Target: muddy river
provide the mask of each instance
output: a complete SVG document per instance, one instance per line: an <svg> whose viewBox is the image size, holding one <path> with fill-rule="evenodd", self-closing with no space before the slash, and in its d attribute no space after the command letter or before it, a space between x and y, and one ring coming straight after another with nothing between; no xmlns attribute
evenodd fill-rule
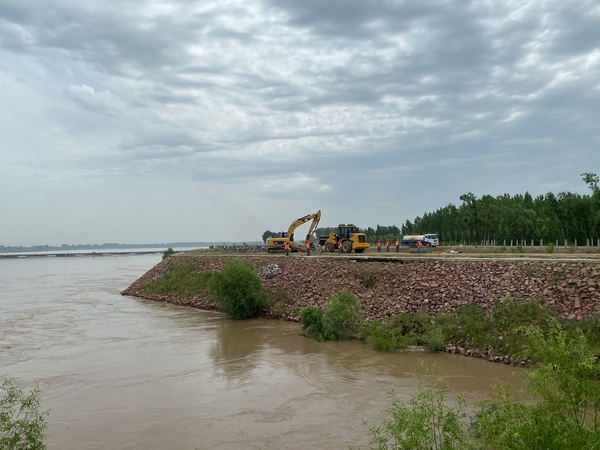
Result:
<svg viewBox="0 0 600 450"><path fill-rule="evenodd" d="M20 258L0 261L0 377L14 377L23 388L41 387L43 408L49 410L47 437L48 449L310 449L368 448L369 438L365 423L377 424L383 410L390 406L392 390L398 399L409 400L418 385L411 372L423 373L419 359L436 366L435 372L456 394L461 393L471 402L492 396L495 380L509 381L516 392L522 377L513 376L518 369L453 355L416 353L389 354L377 352L358 342L320 344L300 336L299 324L268 320L230 321L218 314L121 296L119 292L160 261L161 255L125 255L121 256Z"/></svg>

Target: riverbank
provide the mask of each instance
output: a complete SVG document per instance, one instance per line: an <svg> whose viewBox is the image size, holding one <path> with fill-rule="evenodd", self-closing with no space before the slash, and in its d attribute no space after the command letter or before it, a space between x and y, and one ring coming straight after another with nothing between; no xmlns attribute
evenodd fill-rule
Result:
<svg viewBox="0 0 600 450"><path fill-rule="evenodd" d="M165 275L173 264L190 263L198 274L220 269L227 258L240 258L251 263L261 275L271 303L267 316L299 321L299 310L305 306L323 307L343 289L348 289L358 297L367 320L389 320L398 314L422 311L432 314L454 311L456 307L466 304L478 304L483 306L509 298L525 301L533 299L542 300L545 306L569 319L576 320L600 313L600 261L495 260L463 260L391 258L339 258L326 256L238 255L178 255L167 258L130 285L122 294L209 310L217 309L215 303L203 293L199 295L179 296L171 292L159 294L147 290L146 284Z"/></svg>

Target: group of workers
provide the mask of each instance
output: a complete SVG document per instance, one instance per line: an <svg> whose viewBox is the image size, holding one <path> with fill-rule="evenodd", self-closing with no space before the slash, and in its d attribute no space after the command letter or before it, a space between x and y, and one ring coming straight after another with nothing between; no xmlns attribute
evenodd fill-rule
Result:
<svg viewBox="0 0 600 450"><path fill-rule="evenodd" d="M305 244L306 252L306 256L310 256L311 244L309 240L306 240ZM290 247L289 242L285 242L284 247L285 255L289 257ZM390 240L386 238L385 242L386 250L389 254L391 244ZM397 253L400 249L400 242L398 238L396 238L394 244ZM377 252L381 254L382 243L379 238L377 241ZM339 253L342 253L343 242L342 239L339 239L338 244L338 249ZM417 244L420 252L423 245L421 241L418 241Z"/></svg>
<svg viewBox="0 0 600 450"><path fill-rule="evenodd" d="M399 252L400 248L400 242L398 238L396 238L394 243L396 250L396 252ZM390 250L391 243L389 239L385 239L386 252L389 252ZM382 243L380 239L378 239L377 242L377 252L381 254ZM420 239L417 243L420 252L423 245Z"/></svg>

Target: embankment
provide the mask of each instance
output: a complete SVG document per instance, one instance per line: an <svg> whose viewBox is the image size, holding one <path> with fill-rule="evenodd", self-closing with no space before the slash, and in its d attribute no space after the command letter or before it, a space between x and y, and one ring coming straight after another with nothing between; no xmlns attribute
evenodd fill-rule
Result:
<svg viewBox="0 0 600 450"><path fill-rule="evenodd" d="M151 280L164 276L170 265L185 257L198 273L220 269L227 258L241 258L253 264L264 280L264 286L272 303L268 316L298 321L299 309L308 305L323 307L344 288L352 291L361 301L366 318L386 320L400 313L411 313L421 310L431 313L448 312L463 304L475 303L484 305L511 297L521 300L543 299L546 306L572 320L600 313L600 262L525 260L459 260L395 258L391 259L324 257L320 256L220 255L193 256L177 255L165 259L131 285L121 294L205 309L215 309L215 304L202 297L179 298L173 294L154 294L144 288L144 284Z"/></svg>

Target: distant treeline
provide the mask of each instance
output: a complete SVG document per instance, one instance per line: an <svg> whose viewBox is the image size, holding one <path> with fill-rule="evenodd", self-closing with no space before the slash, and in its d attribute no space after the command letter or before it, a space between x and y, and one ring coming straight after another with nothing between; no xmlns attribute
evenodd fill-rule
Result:
<svg viewBox="0 0 600 450"><path fill-rule="evenodd" d="M582 179L591 191L591 195L582 195L566 191L555 194L550 192L533 198L528 192L512 196L508 194L495 197L487 194L478 199L472 192L459 196L462 203L458 206L450 204L433 212L416 217L412 222L408 220L400 226L384 226L370 227L359 230L366 234L371 243L379 239L393 239L409 234L437 233L442 244L449 245L461 244L482 245L503 245L513 241L515 245L525 243L529 245L533 241L534 245L559 243L559 245L572 244L585 245L589 243L597 245L600 235L600 179L596 173L582 173ZM327 235L331 232L338 232L336 227L323 227L316 230L318 236ZM267 230L262 239L277 235ZM295 240L303 240L304 236L300 236Z"/></svg>

